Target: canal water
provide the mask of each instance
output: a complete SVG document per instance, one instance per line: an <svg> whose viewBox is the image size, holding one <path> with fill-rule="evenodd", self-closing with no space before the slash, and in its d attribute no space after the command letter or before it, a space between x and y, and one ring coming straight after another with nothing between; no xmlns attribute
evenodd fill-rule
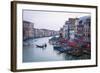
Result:
<svg viewBox="0 0 100 73"><path fill-rule="evenodd" d="M42 37L44 38L30 39L24 42L23 43L27 44L23 46L23 62L43 62L47 61L45 62L50 61L57 61L72 60L78 60L83 59L87 59L90 57L88 55L84 55L79 57L72 56L64 53L60 53L59 51L55 50L54 49L52 45L50 44L48 43L50 42L48 42L51 37ZM44 45L42 44L47 44L47 47L45 48L41 48L35 46L37 45Z"/></svg>

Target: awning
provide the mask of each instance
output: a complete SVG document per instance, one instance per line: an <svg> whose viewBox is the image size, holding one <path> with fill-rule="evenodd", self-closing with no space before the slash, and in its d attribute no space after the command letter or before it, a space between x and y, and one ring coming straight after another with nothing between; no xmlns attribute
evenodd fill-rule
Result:
<svg viewBox="0 0 100 73"><path fill-rule="evenodd" d="M68 41L68 46L73 47L78 47L78 44L74 41Z"/></svg>

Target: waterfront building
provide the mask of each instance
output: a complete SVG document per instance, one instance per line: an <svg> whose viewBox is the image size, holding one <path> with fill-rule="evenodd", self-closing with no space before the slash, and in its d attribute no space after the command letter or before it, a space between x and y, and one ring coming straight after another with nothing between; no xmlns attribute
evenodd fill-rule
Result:
<svg viewBox="0 0 100 73"><path fill-rule="evenodd" d="M75 27L76 18L69 18L69 20L68 20L70 24L69 27L70 31L72 31L76 28Z"/></svg>
<svg viewBox="0 0 100 73"><path fill-rule="evenodd" d="M23 21L23 40L30 38L33 38L34 36L34 30L33 32L34 28L34 23L27 21Z"/></svg>
<svg viewBox="0 0 100 73"><path fill-rule="evenodd" d="M84 37L84 41L89 42L90 42L91 36L90 38L91 32L91 17L89 16L83 16L85 17L81 17L80 19L82 22L83 26L84 25L83 29L84 27L83 31Z"/></svg>
<svg viewBox="0 0 100 73"><path fill-rule="evenodd" d="M46 37L54 36L58 35L58 31L51 30L45 29L40 29L34 28L35 30L34 31L35 33L34 34L35 38L39 38Z"/></svg>
<svg viewBox="0 0 100 73"><path fill-rule="evenodd" d="M42 30L40 29L36 29L36 27L34 31L36 33L34 35L36 36L33 38L39 38L44 36L42 35L44 35Z"/></svg>
<svg viewBox="0 0 100 73"><path fill-rule="evenodd" d="M69 18L68 21L65 22L65 25L63 25L63 34L64 38L70 39L74 39L75 35L75 32L77 28L75 30L75 25L79 22L77 20L79 19L75 18Z"/></svg>
<svg viewBox="0 0 100 73"><path fill-rule="evenodd" d="M71 25L69 21L66 21L64 26L63 24L63 37L67 39L70 39L70 27L69 26Z"/></svg>
<svg viewBox="0 0 100 73"><path fill-rule="evenodd" d="M75 23L74 32L77 33L77 31L78 27L77 27L79 24L79 18L75 18Z"/></svg>
<svg viewBox="0 0 100 73"><path fill-rule="evenodd" d="M91 31L90 33L90 28L91 20L90 16L82 16L84 17L80 17L78 21L77 19L78 24L76 26L75 31L76 29L75 33L76 33L75 37L79 39L82 39L86 42L90 42L90 37L91 39L90 35Z"/></svg>

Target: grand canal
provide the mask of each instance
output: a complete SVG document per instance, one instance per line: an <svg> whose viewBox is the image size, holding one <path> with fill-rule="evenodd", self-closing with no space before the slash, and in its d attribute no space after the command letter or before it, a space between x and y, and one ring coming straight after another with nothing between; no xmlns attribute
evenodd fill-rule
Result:
<svg viewBox="0 0 100 73"><path fill-rule="evenodd" d="M71 60L75 60L88 59L89 57L89 56L85 54L79 57L72 56L65 53L60 53L59 51L55 50L54 51L53 45L49 44L49 42L48 42L51 37L42 37L44 38L30 39L24 42L22 42L28 45L24 45L23 48L23 62L38 62L53 61L58 61ZM36 47L36 45L44 45L42 44L47 44L47 47L43 48Z"/></svg>

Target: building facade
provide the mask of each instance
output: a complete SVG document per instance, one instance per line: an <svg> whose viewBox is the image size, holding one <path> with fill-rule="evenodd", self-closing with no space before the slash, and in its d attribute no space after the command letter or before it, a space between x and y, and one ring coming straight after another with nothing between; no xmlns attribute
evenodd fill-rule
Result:
<svg viewBox="0 0 100 73"><path fill-rule="evenodd" d="M90 42L91 36L90 38L91 32L91 25L90 27L91 23L91 17L89 16L84 16L79 18L79 22L77 26L75 27L77 28L76 31L76 38L82 39L86 42Z"/></svg>
<svg viewBox="0 0 100 73"><path fill-rule="evenodd" d="M34 30L33 32L34 28L34 23L26 21L23 21L23 40L30 38L33 38L34 36Z"/></svg>
<svg viewBox="0 0 100 73"><path fill-rule="evenodd" d="M68 40L72 39L76 39L74 38L84 40L86 42L90 42L91 36L90 38L91 32L91 25L90 27L91 23L91 17L89 16L82 16L84 17L76 18L69 18L68 21L66 21L62 28L60 30L60 34L62 34L63 38L70 39Z"/></svg>
<svg viewBox="0 0 100 73"><path fill-rule="evenodd" d="M63 25L63 37L67 39L74 39L75 36L75 32L76 30L75 26L77 22L77 18L69 18L68 21L65 22L65 25Z"/></svg>

